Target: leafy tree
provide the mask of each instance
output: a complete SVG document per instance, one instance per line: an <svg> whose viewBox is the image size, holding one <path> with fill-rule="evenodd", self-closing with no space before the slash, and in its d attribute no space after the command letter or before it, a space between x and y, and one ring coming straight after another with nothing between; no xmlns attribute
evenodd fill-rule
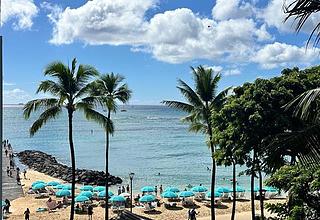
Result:
<svg viewBox="0 0 320 220"><path fill-rule="evenodd" d="M106 137L106 150L105 154L106 160L105 164L106 180L106 196L105 200L106 204L105 213L105 219L108 220L108 198L107 194L108 190L108 178L109 174L108 170L109 156L109 135L114 133L114 126L110 116L112 112L116 113L118 106L117 102L127 103L131 96L132 91L129 89L127 84L121 84L125 78L118 74L110 73L112 74L107 74L101 75L99 79L96 80L90 90L92 97L94 97L94 102L98 104L107 110L107 126L105 127ZM94 115L92 115L91 119L97 121L98 123L101 122L101 116L97 117Z"/></svg>
<svg viewBox="0 0 320 220"><path fill-rule="evenodd" d="M238 133L233 138L238 139L234 142L240 143L243 151L252 156L252 159L246 161L247 165L251 170L251 188L252 218L254 219L255 214L254 205L254 178L257 172L260 177L259 185L262 190L262 171L269 173L275 170L288 162L287 157L288 155L295 159L300 155L306 156L309 151L307 146L283 146L279 147L277 154L268 147L270 142L272 142L274 137L287 131L296 132L301 130L304 125L300 120L292 118L292 112L288 111L284 111L282 107L295 97L308 89L316 88L320 85L319 70L319 66L301 71L296 68L283 70L282 75L268 80L264 79L258 79L252 83L247 83L234 89L234 94L229 97L226 106L225 104L215 119L218 124L226 124ZM261 196L262 192L260 190L260 198L261 216L263 216L263 201ZM222 135L220 139L227 138ZM222 127L219 132L224 132Z"/></svg>
<svg viewBox="0 0 320 220"><path fill-rule="evenodd" d="M292 166L283 166L270 177L266 182L268 185L273 186L284 191L288 193L288 200L283 204L280 203L276 204L267 204L267 209L272 213L276 213L278 216L272 219L277 219L279 220L286 219L293 220L298 219L305 220L303 219L313 220L320 219L320 169L315 170L309 169L305 169L297 165Z"/></svg>
<svg viewBox="0 0 320 220"><path fill-rule="evenodd" d="M98 71L93 67L89 65L84 65L80 64L77 69L77 62L75 57L72 62L71 68L59 61L50 63L44 70L44 75L52 77L55 80L46 80L41 82L37 89L37 93L41 92L48 93L53 97L51 98L35 99L25 104L23 113L26 119L30 118L31 113L37 111L41 110L42 112L37 120L33 124L30 129L30 135L32 136L45 124L50 120L54 119L60 115L64 108L67 110L68 116L68 130L71 161L72 186L71 195L72 196L71 205L70 220L74 220L75 190L75 156L73 140L73 115L75 111L80 110L84 112L87 117L93 117L100 118L100 122L105 124L106 120L101 114L94 110L92 103L88 101L90 99L87 93L90 86L88 82L90 78L98 75Z"/></svg>
<svg viewBox="0 0 320 220"><path fill-rule="evenodd" d="M179 89L182 95L186 98L187 102L173 101L162 101L162 103L168 106L188 113L188 115L181 120L190 124L189 131L196 132L201 132L205 134L209 137L209 141L208 141L212 159L212 171L211 188L211 192L214 193L215 186L216 164L214 156L215 150L215 144L213 138L213 129L211 119L211 111L215 112L219 110L222 106L226 98L227 93L229 89L227 89L217 94L217 86L221 78L220 74L214 75L212 69L207 69L201 66L196 68L191 67L194 79L195 85L195 90L192 89L188 84L183 81L179 79L177 88ZM211 219L214 220L215 216L214 199L211 199Z"/></svg>

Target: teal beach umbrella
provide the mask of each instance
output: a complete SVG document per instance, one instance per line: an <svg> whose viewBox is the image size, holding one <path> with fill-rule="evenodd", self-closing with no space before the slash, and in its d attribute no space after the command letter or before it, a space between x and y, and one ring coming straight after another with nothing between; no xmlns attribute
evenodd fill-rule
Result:
<svg viewBox="0 0 320 220"><path fill-rule="evenodd" d="M53 181L49 182L45 185L50 186L55 186L60 185L60 183L56 181Z"/></svg>
<svg viewBox="0 0 320 220"><path fill-rule="evenodd" d="M79 195L79 197L78 195L75 199L75 202L85 202L90 200L88 197Z"/></svg>
<svg viewBox="0 0 320 220"><path fill-rule="evenodd" d="M33 182L31 186L33 187L34 186L40 183L45 184L47 184L43 181L39 180L34 182Z"/></svg>
<svg viewBox="0 0 320 220"><path fill-rule="evenodd" d="M180 190L176 187L168 187L165 189L165 193L166 191L170 191L176 193L180 192Z"/></svg>
<svg viewBox="0 0 320 220"><path fill-rule="evenodd" d="M60 190L56 192L56 197L58 197L71 196L71 192L68 190Z"/></svg>
<svg viewBox="0 0 320 220"><path fill-rule="evenodd" d="M67 190L71 190L72 189L72 185L70 184L65 184L62 189Z"/></svg>
<svg viewBox="0 0 320 220"><path fill-rule="evenodd" d="M32 187L33 191L34 190L44 189L46 186L46 184L45 183L40 183L36 184L33 186Z"/></svg>
<svg viewBox="0 0 320 220"><path fill-rule="evenodd" d="M65 185L61 184L57 185L52 187L55 189L63 189Z"/></svg>
<svg viewBox="0 0 320 220"><path fill-rule="evenodd" d="M202 186L196 186L192 188L191 191L196 192L204 192L208 191L206 187Z"/></svg>
<svg viewBox="0 0 320 220"><path fill-rule="evenodd" d="M139 200L139 202L143 202L141 203L148 202L152 202L156 200L154 199L156 199L154 195L144 195L146 196L142 196Z"/></svg>
<svg viewBox="0 0 320 220"><path fill-rule="evenodd" d="M214 195L214 197L220 197L221 195L221 193L217 192L215 192ZM211 198L211 192L209 192L206 194L208 198Z"/></svg>
<svg viewBox="0 0 320 220"><path fill-rule="evenodd" d="M105 190L100 192L99 191L98 196L100 198L102 198L106 196L106 191ZM111 191L108 191L108 196L111 197L114 195Z"/></svg>
<svg viewBox="0 0 320 220"><path fill-rule="evenodd" d="M84 191L93 191L93 186L89 185L85 185L79 188L81 189L79 190Z"/></svg>
<svg viewBox="0 0 320 220"><path fill-rule="evenodd" d="M178 196L175 192L169 191L167 191L163 193L160 195L164 198L177 198Z"/></svg>
<svg viewBox="0 0 320 220"><path fill-rule="evenodd" d="M217 190L217 192L222 193L229 193L233 191L226 187L219 187L215 190Z"/></svg>
<svg viewBox="0 0 320 220"><path fill-rule="evenodd" d="M264 189L268 192L278 192L278 189L274 188L275 187L266 186Z"/></svg>
<svg viewBox="0 0 320 220"><path fill-rule="evenodd" d="M182 191L179 195L179 197L185 198L194 196L194 193L191 191Z"/></svg>
<svg viewBox="0 0 320 220"><path fill-rule="evenodd" d="M81 196L85 196L89 198L92 198L93 197L93 193L90 191L83 191L78 195Z"/></svg>
<svg viewBox="0 0 320 220"><path fill-rule="evenodd" d="M141 188L141 192L154 192L155 191L154 187L150 186L145 186Z"/></svg>
<svg viewBox="0 0 320 220"><path fill-rule="evenodd" d="M93 191L96 192L100 192L105 191L106 188L103 186L97 186L93 188Z"/></svg>
<svg viewBox="0 0 320 220"><path fill-rule="evenodd" d="M114 203L115 202L125 202L125 198L121 196L113 196L110 198L110 202Z"/></svg>

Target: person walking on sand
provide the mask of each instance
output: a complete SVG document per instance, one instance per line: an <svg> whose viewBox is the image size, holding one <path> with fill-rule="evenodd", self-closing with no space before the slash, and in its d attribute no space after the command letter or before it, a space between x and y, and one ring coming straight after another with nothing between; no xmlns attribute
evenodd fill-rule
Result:
<svg viewBox="0 0 320 220"><path fill-rule="evenodd" d="M163 188L161 184L159 189L160 191L160 196L163 192Z"/></svg>
<svg viewBox="0 0 320 220"><path fill-rule="evenodd" d="M121 187L119 185L118 190L118 195L122 194L121 193Z"/></svg>
<svg viewBox="0 0 320 220"><path fill-rule="evenodd" d="M127 193L129 193L130 189L129 185L128 183L126 187Z"/></svg>
<svg viewBox="0 0 320 220"><path fill-rule="evenodd" d="M29 220L30 214L29 208L28 207L24 213L25 219L25 220Z"/></svg>
<svg viewBox="0 0 320 220"><path fill-rule="evenodd" d="M10 170L8 165L7 167L7 171L6 169L7 175L8 176L10 176Z"/></svg>
<svg viewBox="0 0 320 220"><path fill-rule="evenodd" d="M124 193L125 193L125 187L123 185L122 188L121 192Z"/></svg>
<svg viewBox="0 0 320 220"><path fill-rule="evenodd" d="M93 208L90 204L88 207L88 220L92 220L93 210Z"/></svg>
<svg viewBox="0 0 320 220"><path fill-rule="evenodd" d="M27 172L25 168L23 172L24 178L25 180L26 178L26 174Z"/></svg>
<svg viewBox="0 0 320 220"><path fill-rule="evenodd" d="M157 189L157 186L154 187L155 191L156 196L158 191Z"/></svg>
<svg viewBox="0 0 320 220"><path fill-rule="evenodd" d="M9 200L7 199L5 199L5 209L6 213L9 213L10 211L10 207L11 205Z"/></svg>
<svg viewBox="0 0 320 220"><path fill-rule="evenodd" d="M5 149L5 154L7 158L8 156L8 151L9 150Z"/></svg>
<svg viewBox="0 0 320 220"><path fill-rule="evenodd" d="M21 185L20 178L19 172L18 174L17 172L16 180L18 185Z"/></svg>

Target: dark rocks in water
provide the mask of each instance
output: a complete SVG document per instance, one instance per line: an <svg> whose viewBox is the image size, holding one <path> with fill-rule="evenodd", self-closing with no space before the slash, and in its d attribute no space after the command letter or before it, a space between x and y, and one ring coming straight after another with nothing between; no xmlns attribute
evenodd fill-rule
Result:
<svg viewBox="0 0 320 220"><path fill-rule="evenodd" d="M20 162L24 164L30 168L37 171L68 182L71 182L72 178L71 171L71 167L61 164L52 156L40 151L29 150L25 150L17 154L20 160ZM82 169L76 169L76 176L75 174L76 183L80 183L88 185L105 185L105 172L101 171L90 170ZM113 176L109 174L108 179L108 185L122 184L122 179L118 177Z"/></svg>

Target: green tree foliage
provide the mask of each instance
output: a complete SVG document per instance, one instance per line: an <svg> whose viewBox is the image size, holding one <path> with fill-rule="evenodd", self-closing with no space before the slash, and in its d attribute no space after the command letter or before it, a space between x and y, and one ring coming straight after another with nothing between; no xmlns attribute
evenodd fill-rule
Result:
<svg viewBox="0 0 320 220"><path fill-rule="evenodd" d="M288 199L285 203L271 204L266 205L267 209L272 213L276 213L278 216L272 219L282 220L283 219L294 220L298 219L303 220L305 219L312 220L320 219L320 169L315 170L305 169L297 165L293 166L283 166L272 175L266 182L267 185L273 186L288 193Z"/></svg>

